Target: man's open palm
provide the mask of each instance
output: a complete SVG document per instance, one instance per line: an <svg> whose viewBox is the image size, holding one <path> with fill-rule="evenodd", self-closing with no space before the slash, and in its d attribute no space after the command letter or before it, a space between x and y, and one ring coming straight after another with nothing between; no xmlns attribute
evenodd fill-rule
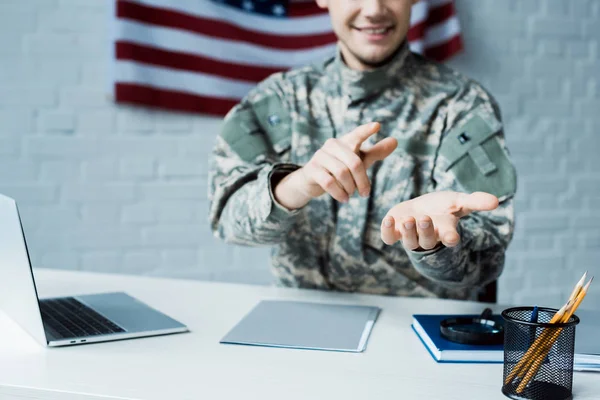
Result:
<svg viewBox="0 0 600 400"><path fill-rule="evenodd" d="M482 192L477 192L470 194L449 191L429 193L398 204L389 210L382 222L381 233L382 240L389 245L401 240L406 250L414 250L419 249L428 250L437 246L440 242L447 247L452 247L458 244L460 238L457 230L458 220L474 211L489 211L495 209L498 205L498 200L496 196Z"/></svg>

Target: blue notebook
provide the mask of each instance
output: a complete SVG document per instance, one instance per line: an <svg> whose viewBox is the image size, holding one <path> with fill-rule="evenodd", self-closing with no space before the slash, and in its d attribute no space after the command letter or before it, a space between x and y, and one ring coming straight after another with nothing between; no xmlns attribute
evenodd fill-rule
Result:
<svg viewBox="0 0 600 400"><path fill-rule="evenodd" d="M447 362L458 363L462 362L473 363L502 363L504 355L503 352L503 345L469 345L456 343L441 337L439 324L444 319L454 316L455 315L433 315L415 314L413 318L412 328L425 346L436 362ZM464 315L470 317L478 317L481 315Z"/></svg>
<svg viewBox="0 0 600 400"><path fill-rule="evenodd" d="M436 362L457 363L463 362L470 363L502 363L504 356L503 345L470 345L455 343L441 337L439 325L442 320L449 317L459 316L457 315L414 314L412 328ZM600 311L577 310L576 315L582 320L576 328L575 354L574 361L574 371L600 371L600 342L597 338L600 331ZM494 315L493 319L502 320L501 316ZM480 315L465 315L469 317L477 317Z"/></svg>

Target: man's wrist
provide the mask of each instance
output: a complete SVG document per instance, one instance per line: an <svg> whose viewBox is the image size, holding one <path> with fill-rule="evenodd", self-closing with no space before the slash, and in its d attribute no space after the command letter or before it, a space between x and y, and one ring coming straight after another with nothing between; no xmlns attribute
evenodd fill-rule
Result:
<svg viewBox="0 0 600 400"><path fill-rule="evenodd" d="M273 193L275 200L281 205L289 210L295 210L304 207L312 198L298 189L302 181L301 173L300 169L275 178L277 180L272 182L274 188Z"/></svg>

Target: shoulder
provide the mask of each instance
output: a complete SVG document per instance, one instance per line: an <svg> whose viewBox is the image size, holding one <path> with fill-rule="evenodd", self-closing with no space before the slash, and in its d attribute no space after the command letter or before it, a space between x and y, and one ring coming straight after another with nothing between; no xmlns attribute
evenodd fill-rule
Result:
<svg viewBox="0 0 600 400"><path fill-rule="evenodd" d="M434 61L418 54L412 53L409 61L410 79L416 84L427 91L432 95L445 96L445 102L449 108L455 111L473 109L483 104L487 105L490 110L495 114L499 114L499 108L498 103L490 91L482 84L475 79L445 64Z"/></svg>
<svg viewBox="0 0 600 400"><path fill-rule="evenodd" d="M252 88L225 116L219 135L233 151L246 161L251 161L263 156L270 151L275 151L278 155L290 146L290 128L296 100L312 88L324 73L325 60L314 64L272 74Z"/></svg>
<svg viewBox="0 0 600 400"><path fill-rule="evenodd" d="M274 73L270 75L253 87L231 111L233 111L237 108L251 107L267 98L275 98L284 106L289 106L299 93L305 92L315 85L324 76L327 68L333 60L333 56L331 56L312 63L308 65Z"/></svg>

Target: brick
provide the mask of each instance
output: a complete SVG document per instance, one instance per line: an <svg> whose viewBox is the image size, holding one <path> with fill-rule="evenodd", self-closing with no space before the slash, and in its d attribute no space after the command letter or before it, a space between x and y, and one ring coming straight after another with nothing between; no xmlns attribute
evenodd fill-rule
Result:
<svg viewBox="0 0 600 400"><path fill-rule="evenodd" d="M535 50L537 43L538 42L528 38L517 38L519 39L514 39L511 46L514 52L521 55L531 55Z"/></svg>
<svg viewBox="0 0 600 400"><path fill-rule="evenodd" d="M558 205L558 201L554 198L546 195L544 196L538 196L532 199L532 205L531 209L537 211L551 211L557 209Z"/></svg>
<svg viewBox="0 0 600 400"><path fill-rule="evenodd" d="M585 77L585 82L589 82L589 78L593 78L597 81L600 81L600 70L598 67L597 62L591 62L581 63L579 68L577 72L582 78ZM596 59L598 60L600 56L600 49L597 44L596 51ZM589 114L592 115L594 114Z"/></svg>
<svg viewBox="0 0 600 400"><path fill-rule="evenodd" d="M82 162L82 176L86 182L97 182L112 181L116 179L118 175L117 161L114 159L109 159L104 158L100 159L93 159Z"/></svg>
<svg viewBox="0 0 600 400"><path fill-rule="evenodd" d="M34 215L37 220L39 229L47 230L53 230L51 229L59 230L63 226L77 226L81 224L82 220L78 207L74 206L57 203L56 204L41 206L43 205L38 205L38 210Z"/></svg>
<svg viewBox="0 0 600 400"><path fill-rule="evenodd" d="M56 182L73 181L77 180L81 174L80 162L76 161L54 160L49 160L47 161L41 161L40 166L40 179L43 181L54 181Z"/></svg>
<svg viewBox="0 0 600 400"><path fill-rule="evenodd" d="M158 168L159 170L159 176L168 178L179 177L186 177L203 175L208 173L207 169L208 169L207 161L205 159L193 158L182 158L178 159L169 159L161 160Z"/></svg>
<svg viewBox="0 0 600 400"><path fill-rule="evenodd" d="M8 86L14 84L14 82L25 82L29 85L41 87L46 86L50 87L55 90L64 85L72 85L77 83L79 79L78 67L73 65L62 70L57 70L53 72L49 72L43 65L32 65L38 61L28 59L25 63L22 59L21 63L16 62L10 67L4 67L0 62L0 82L4 86ZM14 59L16 55L11 56ZM0 55L2 51L0 48Z"/></svg>
<svg viewBox="0 0 600 400"><path fill-rule="evenodd" d="M25 160L5 157L5 158L0 159L0 181L33 181L37 178L38 172L38 165L32 160Z"/></svg>
<svg viewBox="0 0 600 400"><path fill-rule="evenodd" d="M556 213L536 213L532 211L532 212L521 213L520 217L522 226L524 227L527 232L566 229L570 226L568 217L559 215Z"/></svg>
<svg viewBox="0 0 600 400"><path fill-rule="evenodd" d="M578 20L592 18L593 14L592 3L588 1L574 1L570 2L571 8L571 15Z"/></svg>
<svg viewBox="0 0 600 400"><path fill-rule="evenodd" d="M590 59L592 51L592 47L590 43L585 41L570 41L566 43L567 54L572 58L583 59Z"/></svg>
<svg viewBox="0 0 600 400"><path fill-rule="evenodd" d="M122 257L120 253L116 251L90 251L83 253L81 260L81 269L86 271L107 273L114 272L118 272L122 270Z"/></svg>
<svg viewBox="0 0 600 400"><path fill-rule="evenodd" d="M571 104L565 101L543 99L545 100L535 100L531 99L524 102L524 112L531 116L548 116L550 115L554 117L572 117L573 112Z"/></svg>
<svg viewBox="0 0 600 400"><path fill-rule="evenodd" d="M530 61L530 69L532 76L546 78L563 78L574 70L574 64L572 60L566 59L554 59L550 60L541 57ZM553 81L552 79L547 79L542 82L546 84Z"/></svg>
<svg viewBox="0 0 600 400"><path fill-rule="evenodd" d="M57 136L53 137L37 136L23 138L24 148L27 154L34 156L58 156L62 158L85 159L96 156L98 152L98 143L95 139L84 137L63 137Z"/></svg>
<svg viewBox="0 0 600 400"><path fill-rule="evenodd" d="M518 100L514 96L510 95L506 95L496 94L495 97L499 104L501 108L503 114L507 119L509 115L519 115L521 112L521 107Z"/></svg>
<svg viewBox="0 0 600 400"><path fill-rule="evenodd" d="M544 56L557 57L563 55L563 45L562 41L558 40L545 40L540 42L541 54Z"/></svg>
<svg viewBox="0 0 600 400"><path fill-rule="evenodd" d="M184 225L186 224L168 226L164 224L159 226L144 228L142 234L144 244L152 246L169 246L175 248L180 248L190 246L196 246L201 244L200 238L202 231L201 227L197 225Z"/></svg>
<svg viewBox="0 0 600 400"><path fill-rule="evenodd" d="M600 249L600 225L596 225L590 230L584 233L580 233L580 242L582 247L589 250L593 249L597 250Z"/></svg>
<svg viewBox="0 0 600 400"><path fill-rule="evenodd" d="M45 32L75 32L78 34L101 33L106 32L106 21L102 18L100 18L97 10L88 10L80 8L75 10L62 7L55 10L40 15L38 22L38 30Z"/></svg>
<svg viewBox="0 0 600 400"><path fill-rule="evenodd" d="M92 203L97 202L122 202L133 201L135 198L135 187L131 184L108 183L100 184L79 184L65 183L62 187L62 198L67 201L84 202Z"/></svg>
<svg viewBox="0 0 600 400"><path fill-rule="evenodd" d="M563 17L569 14L570 9L568 0L543 0L545 14L550 16L557 17Z"/></svg>
<svg viewBox="0 0 600 400"><path fill-rule="evenodd" d="M577 21L570 21L563 18L558 18L555 17L551 18L536 18L532 20L531 28L533 37L540 38L542 37L547 38L581 38L583 35L583 31L581 23Z"/></svg>
<svg viewBox="0 0 600 400"><path fill-rule="evenodd" d="M12 84L3 87L2 90L3 94L0 97L0 108L9 106L28 107L51 107L56 105L57 97L56 98L55 88L47 85L45 86L30 86L27 84L16 85Z"/></svg>
<svg viewBox="0 0 600 400"><path fill-rule="evenodd" d="M154 121L156 117L154 113L145 109L141 110L130 108L119 108L117 111L117 125L119 129L123 131L146 132L151 132L155 131L155 123Z"/></svg>
<svg viewBox="0 0 600 400"><path fill-rule="evenodd" d="M568 182L565 180L559 180L552 176L534 176L530 177L524 177L521 181L521 187L525 189L529 197L535 196L537 193L558 195L556 194L565 193L568 189Z"/></svg>
<svg viewBox="0 0 600 400"><path fill-rule="evenodd" d="M196 250L180 249L169 249L161 251L161 264L163 268L169 268L176 269L186 266L198 266L198 253Z"/></svg>
<svg viewBox="0 0 600 400"><path fill-rule="evenodd" d="M73 113L69 112L52 111L50 112L41 112L38 118L38 127L41 131L50 132L73 133L75 126L75 117Z"/></svg>
<svg viewBox="0 0 600 400"><path fill-rule="evenodd" d="M547 178L547 174L555 174L555 180L563 178L557 175L561 172L561 163L555 160L539 159L534 161L533 169L531 169L531 172L541 175L543 179ZM564 151L556 150L557 151L552 153L560 154L563 155ZM533 185L539 187L538 183ZM548 152L547 149L543 151Z"/></svg>
<svg viewBox="0 0 600 400"><path fill-rule="evenodd" d="M246 269L232 270L226 270L218 269L212 272L212 280L220 282L224 282L241 283L264 286L272 284L275 280L267 268L263 270L250 270Z"/></svg>
<svg viewBox="0 0 600 400"><path fill-rule="evenodd" d="M110 76L110 71L107 64L89 63L85 63L81 68L81 85L87 85L94 86L101 82L105 80L107 76Z"/></svg>
<svg viewBox="0 0 600 400"><path fill-rule="evenodd" d="M515 160L520 160L521 157L524 156L528 159L530 159L532 155L537 154L544 149L544 144L539 140L520 140L519 138L512 136L510 143L510 147L509 149ZM512 133L516 135L516 132Z"/></svg>
<svg viewBox="0 0 600 400"><path fill-rule="evenodd" d="M133 148L135 151L135 155L142 157L163 157L178 156L181 144L177 141L172 139L161 137L140 137L122 136L116 137L112 136L107 138L103 138L97 145L97 150L104 154L131 156Z"/></svg>
<svg viewBox="0 0 600 400"><path fill-rule="evenodd" d="M143 183L139 184L140 191L142 198L151 198L157 200L164 200L168 199L175 200L183 200L181 199L191 200L206 199L207 195L205 181L198 183Z"/></svg>
<svg viewBox="0 0 600 400"><path fill-rule="evenodd" d="M160 266L160 255L158 250L133 250L125 252L122 261L122 268L129 273L143 274L143 273L154 270Z"/></svg>
<svg viewBox="0 0 600 400"><path fill-rule="evenodd" d="M21 37L22 35L12 32L1 37L0 38L0 55L4 58L17 58L22 52L22 41ZM18 71L11 71L13 76L15 75L21 78L26 76L25 74Z"/></svg>
<svg viewBox="0 0 600 400"><path fill-rule="evenodd" d="M77 109L91 107L106 107L109 103L109 99L106 91L95 87L75 87L71 88L65 88L60 91L60 104L66 107Z"/></svg>
<svg viewBox="0 0 600 400"><path fill-rule="evenodd" d="M538 92L538 88L535 83L528 80L522 79L513 79L510 84L510 89L511 93L517 93L523 96L531 97L535 97Z"/></svg>
<svg viewBox="0 0 600 400"><path fill-rule="evenodd" d="M566 255L567 254L575 249L579 249L580 245L575 235L568 231L563 231L555 234L555 248L560 250L562 253L566 251Z"/></svg>
<svg viewBox="0 0 600 400"><path fill-rule="evenodd" d="M595 271L598 265L598 260L600 257L600 250L585 250L583 251L573 252L567 256L569 261L569 268L576 271Z"/></svg>
<svg viewBox="0 0 600 400"><path fill-rule="evenodd" d="M13 34L21 34L35 31L36 25L36 15L37 9L30 9L18 8L14 5L10 5L0 4L0 24L3 34L5 32Z"/></svg>
<svg viewBox="0 0 600 400"><path fill-rule="evenodd" d="M0 193L14 198L18 203L39 204L49 204L57 202L58 192L58 188L56 184L33 183L0 183Z"/></svg>
<svg viewBox="0 0 600 400"><path fill-rule="evenodd" d="M562 93L566 92L565 87L566 85L562 82L558 80L552 79L545 79L540 82L539 89L539 93L541 98L563 98Z"/></svg>
<svg viewBox="0 0 600 400"><path fill-rule="evenodd" d="M233 258L232 245L224 243L213 237L209 240L202 241L202 246L198 247L198 261L199 265L208 265L212 263L217 263L220 267L233 265Z"/></svg>
<svg viewBox="0 0 600 400"><path fill-rule="evenodd" d="M77 132L85 135L94 134L98 134L103 137L106 135L111 135L115 134L115 123L114 114L112 111L100 110L91 110L78 110L76 128Z"/></svg>
<svg viewBox="0 0 600 400"><path fill-rule="evenodd" d="M56 0L28 0L27 2L23 2L10 0L4 0L0 2L0 11L5 11L9 10L18 11L26 11L30 12L43 11L52 9L56 7Z"/></svg>
<svg viewBox="0 0 600 400"><path fill-rule="evenodd" d="M584 23L584 34L586 37L593 38L599 38L600 36L600 28L597 21L587 21L585 22Z"/></svg>
<svg viewBox="0 0 600 400"><path fill-rule="evenodd" d="M58 0L58 6L61 8L66 8L79 10L90 11L94 11L98 15L97 13L105 13L109 10L113 10L111 7L107 7L106 3L99 1L90 1L82 2L79 0Z"/></svg>
<svg viewBox="0 0 600 400"><path fill-rule="evenodd" d="M139 248L142 244L141 235L138 229L127 227L122 227L118 229L85 229L77 227L64 234L64 238L71 248L78 250L91 250L108 249L112 251L117 251L122 249L135 248Z"/></svg>
<svg viewBox="0 0 600 400"><path fill-rule="evenodd" d="M156 211L157 219L160 223L164 222L169 223L174 223L190 221L195 219L197 205L192 202L184 202L162 201L156 205Z"/></svg>
<svg viewBox="0 0 600 400"><path fill-rule="evenodd" d="M522 293L517 293L515 296L514 303L519 304L525 304L529 305L542 304L551 305L557 308L561 307L563 305L557 303L556 299L562 299L565 297L562 290L553 288L548 288L547 286L535 285L537 286Z"/></svg>
<svg viewBox="0 0 600 400"><path fill-rule="evenodd" d="M156 130L160 132L180 132L188 134L192 132L192 128L193 124L191 117L185 114L162 112L156 116L155 122Z"/></svg>
<svg viewBox="0 0 600 400"><path fill-rule="evenodd" d="M546 250L551 250L555 247L554 238L551 234L540 234L534 236L529 239L529 247L535 251ZM529 266L526 260L525 264Z"/></svg>
<svg viewBox="0 0 600 400"><path fill-rule="evenodd" d="M600 178L594 177L585 177L587 178L579 177L575 177L574 188L575 186L575 192L581 196L596 195L598 194L598 189L600 186Z"/></svg>
<svg viewBox="0 0 600 400"><path fill-rule="evenodd" d="M154 210L154 204L148 203L141 203L139 204L123 205L121 212L121 221L126 224L133 223L151 223L156 221L156 214Z"/></svg>
<svg viewBox="0 0 600 400"><path fill-rule="evenodd" d="M558 204L559 208L564 209L572 209L579 210L583 208L584 204L583 200L579 194L571 192L565 195L560 196Z"/></svg>
<svg viewBox="0 0 600 400"><path fill-rule="evenodd" d="M79 254L64 249L61 251L46 251L42 253L39 263L31 263L38 267L68 270L78 270L80 267L79 258Z"/></svg>
<svg viewBox="0 0 600 400"><path fill-rule="evenodd" d="M239 265L241 266L246 264L248 260L255 260L252 264L253 266L249 265L247 269L254 271L269 271L271 249L267 247L258 247L236 246L232 246L234 265Z"/></svg>
<svg viewBox="0 0 600 400"><path fill-rule="evenodd" d="M579 111L584 115L598 119L600 119L600 113L598 113L598 110L600 110L600 99L596 100L588 100L582 103L579 107Z"/></svg>
<svg viewBox="0 0 600 400"><path fill-rule="evenodd" d="M86 204L81 207L81 219L84 223L97 226L98 225L116 226L120 219L121 210L119 205L109 204L110 205L100 204L94 204L88 205Z"/></svg>
<svg viewBox="0 0 600 400"><path fill-rule="evenodd" d="M59 57L67 57L71 58L76 57L79 53L80 48L77 44L77 35L74 33L36 33L38 32L24 35L23 40L23 45L24 53L40 57L57 59Z"/></svg>
<svg viewBox="0 0 600 400"><path fill-rule="evenodd" d="M600 230L600 216L596 215L580 215L584 213L578 213L581 214L574 218L574 228L577 230L581 229L594 228ZM600 247L600 242L598 244Z"/></svg>
<svg viewBox="0 0 600 400"><path fill-rule="evenodd" d="M161 267L149 272L145 273L146 276L159 277L163 277L181 279L189 279L209 281L213 281L213 273L214 272L200 269L196 266L190 267L180 267L176 268L170 267Z"/></svg>
<svg viewBox="0 0 600 400"><path fill-rule="evenodd" d="M23 220L24 229L27 240L27 243L30 250L37 253L37 248L43 246L47 249L68 248L73 254L77 251L73 251L65 235L61 235L57 234L57 226L50 229L30 230Z"/></svg>
<svg viewBox="0 0 600 400"><path fill-rule="evenodd" d="M135 179L146 180L156 176L156 163L153 158L145 157L136 157L134 158L128 158L122 159L119 163L119 174L122 179Z"/></svg>

